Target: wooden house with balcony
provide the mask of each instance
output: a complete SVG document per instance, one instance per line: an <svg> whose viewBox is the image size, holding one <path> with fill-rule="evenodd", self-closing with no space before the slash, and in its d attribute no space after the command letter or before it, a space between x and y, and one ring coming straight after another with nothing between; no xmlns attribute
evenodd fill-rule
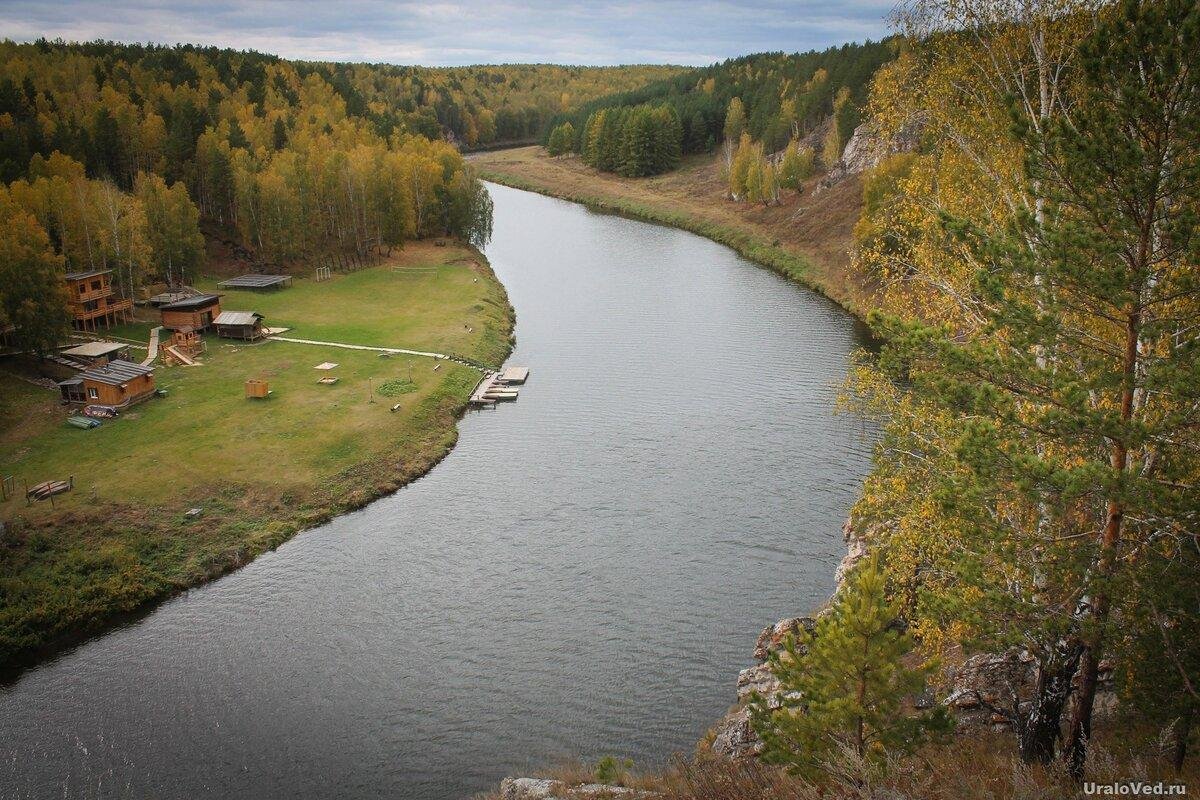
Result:
<svg viewBox="0 0 1200 800"><path fill-rule="evenodd" d="M115 324L132 321L132 300L116 297L111 282L112 270L90 270L68 273L64 276L67 285L69 305L75 327L81 330L96 330L100 327L108 327Z"/></svg>

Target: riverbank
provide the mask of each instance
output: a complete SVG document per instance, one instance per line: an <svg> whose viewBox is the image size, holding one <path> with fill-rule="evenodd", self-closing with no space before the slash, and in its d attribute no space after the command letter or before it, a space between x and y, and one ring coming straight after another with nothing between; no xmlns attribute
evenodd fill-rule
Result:
<svg viewBox="0 0 1200 800"><path fill-rule="evenodd" d="M577 157L551 157L539 145L472 154L470 160L488 181L576 202L643 220L678 227L728 246L740 254L831 299L862 319L872 307L873 286L852 264L853 229L862 208L861 179L853 174L830 188L817 191L817 178L810 180L800 195L785 192L778 207L728 201L720 174L719 155L691 156L676 170L653 178L627 179L590 168Z"/></svg>
<svg viewBox="0 0 1200 800"><path fill-rule="evenodd" d="M305 529L362 506L424 475L449 452L478 371L451 361L277 341L247 345L209 337L199 367L156 367L156 381L168 395L145 402L92 432L68 427L56 393L15 376L24 366L4 363L0 379L0 465L22 485L72 475L76 489L47 503L28 506L18 497L0 505L0 517L6 524L0 543L0 671L12 671L173 595L239 567ZM504 289L483 256L475 249L415 242L377 266L319 283L299 277L292 288L268 295L229 291L222 299L224 308L263 312L267 325L290 328L288 337L456 354L479 364L500 365L511 351L514 314ZM246 400L241 386L248 377L268 380L273 395L266 401ZM115 336L144 341L150 320L111 331ZM335 371L317 373L313 366L336 361ZM316 383L326 373L339 377L334 386Z"/></svg>

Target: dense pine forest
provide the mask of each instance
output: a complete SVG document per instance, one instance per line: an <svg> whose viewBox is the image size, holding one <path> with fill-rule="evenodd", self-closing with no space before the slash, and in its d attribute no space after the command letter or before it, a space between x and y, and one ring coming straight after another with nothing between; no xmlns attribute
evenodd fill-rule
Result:
<svg viewBox="0 0 1200 800"><path fill-rule="evenodd" d="M859 122L873 74L896 55L892 41L855 44L797 54L769 53L743 57L665 79L630 92L620 92L585 103L577 110L554 119L545 141L552 154L580 153L586 162L599 169L634 177L672 170L681 155L713 151L724 141L736 146L744 132L768 154L784 149L790 141L802 139L824 124L830 128L825 145L833 161Z"/></svg>

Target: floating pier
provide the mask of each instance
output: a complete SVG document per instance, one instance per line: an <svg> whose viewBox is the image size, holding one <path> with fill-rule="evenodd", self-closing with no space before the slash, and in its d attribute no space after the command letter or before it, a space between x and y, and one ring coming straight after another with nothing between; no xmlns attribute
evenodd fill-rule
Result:
<svg viewBox="0 0 1200 800"><path fill-rule="evenodd" d="M500 372L487 372L477 385L470 398L469 405L474 408L494 408L497 402L509 402L517 400L520 391L515 386L523 384L528 380L529 368L525 367L510 367Z"/></svg>
<svg viewBox="0 0 1200 800"><path fill-rule="evenodd" d="M509 385L522 385L527 381L530 371L528 367L508 367L500 374L499 381L504 384Z"/></svg>

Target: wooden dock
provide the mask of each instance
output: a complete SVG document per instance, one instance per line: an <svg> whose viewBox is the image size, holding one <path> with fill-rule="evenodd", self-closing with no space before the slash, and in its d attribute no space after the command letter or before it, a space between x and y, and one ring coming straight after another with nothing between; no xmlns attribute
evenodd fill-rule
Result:
<svg viewBox="0 0 1200 800"><path fill-rule="evenodd" d="M501 372L486 372L475 388L469 400L469 406L473 408L494 408L497 402L509 402L517 400L520 391L515 386L526 383L530 370L526 367L510 367Z"/></svg>
<svg viewBox="0 0 1200 800"><path fill-rule="evenodd" d="M501 383L508 385L522 385L527 381L530 371L528 367L507 367L500 375L499 379Z"/></svg>

